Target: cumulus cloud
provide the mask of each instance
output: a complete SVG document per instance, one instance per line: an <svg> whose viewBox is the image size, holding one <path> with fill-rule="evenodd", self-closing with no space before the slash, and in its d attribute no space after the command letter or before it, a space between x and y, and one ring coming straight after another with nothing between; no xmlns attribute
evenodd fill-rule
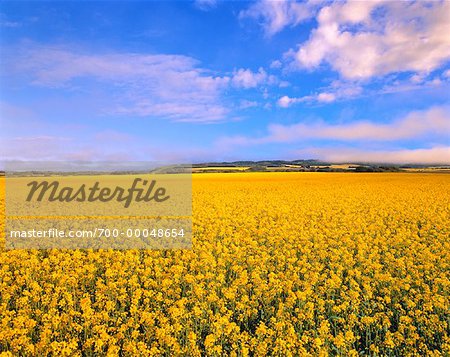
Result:
<svg viewBox="0 0 450 357"><path fill-rule="evenodd" d="M271 36L282 30L288 26L294 26L314 16L315 5L319 2L315 1L300 2L287 0L279 0L275 1L271 0L262 0L253 4L247 9L240 12L240 18L253 18L260 22L268 36Z"/></svg>
<svg viewBox="0 0 450 357"><path fill-rule="evenodd" d="M428 73L438 68L450 59L450 2L446 1L425 2L387 1L365 1L334 2L321 8L317 17L318 27L312 31L309 39L300 45L298 49L287 54L301 68L314 69L326 62L343 77L347 79L366 79L391 73L410 71L420 73Z"/></svg>
<svg viewBox="0 0 450 357"><path fill-rule="evenodd" d="M288 96L282 96L277 102L277 104L281 107L286 108L290 106L296 98L291 98Z"/></svg>
<svg viewBox="0 0 450 357"><path fill-rule="evenodd" d="M322 92L317 95L317 99L319 102L323 102L327 103L332 102L336 100L336 96L334 93Z"/></svg>
<svg viewBox="0 0 450 357"><path fill-rule="evenodd" d="M330 86L326 88L321 92L305 96L299 97L295 97L283 96L278 100L277 104L281 107L286 108L292 105L300 103L331 103L337 100L346 99L352 98L359 95L362 91L362 87L356 84L348 83L344 83L340 81L334 81Z"/></svg>
<svg viewBox="0 0 450 357"><path fill-rule="evenodd" d="M336 101L336 94L327 92L323 92L318 94L300 97L296 98L297 97L290 97L286 95L279 98L277 102L278 106L283 108L287 108L295 104L307 102L330 103Z"/></svg>
<svg viewBox="0 0 450 357"><path fill-rule="evenodd" d="M272 75L267 74L267 73L263 68L259 68L259 69L256 73L249 69L240 68L242 69L235 70L231 79L233 85L238 88L242 88L246 89L258 87L260 85L265 83L272 84L276 82L276 77Z"/></svg>
<svg viewBox="0 0 450 357"><path fill-rule="evenodd" d="M279 101L279 105L282 107L287 107L293 105L291 104L306 102L310 102L329 103L333 102L337 99L337 95L335 93L329 92L320 92L320 93L312 95L305 96L297 98L291 98L287 96L282 97Z"/></svg>
<svg viewBox="0 0 450 357"><path fill-rule="evenodd" d="M16 77L23 76L34 85L51 87L82 86L81 81L93 81L111 89L107 90L117 94L107 112L140 116L156 116L174 121L209 122L224 120L229 111L222 101L221 93L229 84L230 79L226 76L219 76L199 66L198 62L191 57L179 55L122 53L117 54L88 54L67 49L29 44L26 49L22 49L10 54L9 60L3 69L14 73Z"/></svg>
<svg viewBox="0 0 450 357"><path fill-rule="evenodd" d="M329 124L322 121L310 124L300 123L289 125L273 124L268 127L268 135L258 138L254 138L243 136L224 138L220 141L224 145L254 145L272 143L285 143L316 139L336 140L346 142L357 141L368 142L381 142L405 140L415 138L420 138L431 136L434 138L442 138L448 142L450 130L450 108L437 106L423 111L414 111L399 119L389 123L379 123L368 121L357 121L346 124Z"/></svg>
<svg viewBox="0 0 450 357"><path fill-rule="evenodd" d="M270 67L270 68L277 69L281 68L282 66L282 62L279 60L275 60L271 62Z"/></svg>

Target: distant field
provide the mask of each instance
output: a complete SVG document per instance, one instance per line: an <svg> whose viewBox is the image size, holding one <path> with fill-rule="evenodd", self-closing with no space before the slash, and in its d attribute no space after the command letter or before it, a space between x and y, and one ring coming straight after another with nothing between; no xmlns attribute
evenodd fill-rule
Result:
<svg viewBox="0 0 450 357"><path fill-rule="evenodd" d="M244 171L250 168L251 167L244 167L246 166L238 167L232 167L225 166L221 167L206 167L192 168L192 172L195 173L201 172L216 171Z"/></svg>
<svg viewBox="0 0 450 357"><path fill-rule="evenodd" d="M355 165L353 164L332 164L334 165L330 165L330 167L335 168L343 169L347 169L351 167L355 167Z"/></svg>
<svg viewBox="0 0 450 357"><path fill-rule="evenodd" d="M450 176L440 174L354 173L206 173L193 176L193 217L194 241L192 250L126 251L21 250L0 252L0 352L9 352L13 355L62 355L269 356L318 355L446 356L450 354L449 322L450 318ZM1 196L1 210L5 206Z"/></svg>
<svg viewBox="0 0 450 357"><path fill-rule="evenodd" d="M410 172L435 172L450 173L450 167L429 167L425 168L408 168L404 169L405 171Z"/></svg>

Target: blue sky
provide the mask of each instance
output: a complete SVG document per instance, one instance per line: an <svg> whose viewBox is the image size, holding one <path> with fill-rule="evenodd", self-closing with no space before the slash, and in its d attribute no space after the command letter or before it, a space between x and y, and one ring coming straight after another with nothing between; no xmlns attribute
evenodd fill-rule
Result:
<svg viewBox="0 0 450 357"><path fill-rule="evenodd" d="M0 2L1 80L0 93L1 135L3 156L8 159L83 160L165 160L199 162L205 161L279 159L320 159L339 162L362 161L405 163L450 163L450 2L385 2L275 1L239 2L204 0L190 2L186 1L12 2Z"/></svg>

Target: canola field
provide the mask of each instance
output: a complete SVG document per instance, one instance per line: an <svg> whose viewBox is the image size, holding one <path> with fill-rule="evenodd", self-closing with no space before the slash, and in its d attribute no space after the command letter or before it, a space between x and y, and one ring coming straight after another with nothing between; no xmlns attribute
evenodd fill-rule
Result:
<svg viewBox="0 0 450 357"><path fill-rule="evenodd" d="M449 356L450 350L450 176L443 174L403 173L363 174L341 173L236 173L232 174L199 174L193 176L193 249L152 251L22 250L0 251L0 352L2 356L78 356L330 356Z"/></svg>

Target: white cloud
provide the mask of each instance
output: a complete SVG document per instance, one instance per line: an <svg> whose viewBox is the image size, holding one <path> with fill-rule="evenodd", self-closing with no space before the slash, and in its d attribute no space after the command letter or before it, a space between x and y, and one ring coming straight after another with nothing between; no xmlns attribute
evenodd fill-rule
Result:
<svg viewBox="0 0 450 357"><path fill-rule="evenodd" d="M3 70L14 71L16 76L24 76L35 85L51 87L71 86L80 87L79 81L94 81L105 88L109 87L112 93L116 93L108 112L141 116L151 116L160 117L175 121L210 122L224 120L229 111L222 101L223 90L229 85L230 78L215 75L211 72L198 66L198 61L186 56L157 54L153 55L129 53L113 54L88 54L62 48L57 48L27 44L27 49L14 52L8 56L9 60Z"/></svg>
<svg viewBox="0 0 450 357"><path fill-rule="evenodd" d="M291 98L288 96L284 96L280 98L277 103L280 107L286 108L293 104L294 103L299 99L297 98Z"/></svg>
<svg viewBox="0 0 450 357"><path fill-rule="evenodd" d="M240 145L254 145L272 143L282 143L297 142L305 140L318 139L334 140L352 142L358 141L367 142L380 142L395 141L426 137L431 136L435 139L442 138L447 141L450 133L450 107L441 107L437 106L423 111L417 111L411 112L407 115L390 123L380 123L368 121L358 121L346 124L329 124L322 121L309 124L301 123L289 125L273 124L268 127L268 135L258 138L254 138L243 136L222 138L221 143L225 145L229 144ZM284 101L289 102L289 97Z"/></svg>
<svg viewBox="0 0 450 357"><path fill-rule="evenodd" d="M243 68L237 69L230 75L220 75L199 66L199 62L189 56L177 55L129 53L95 54L60 47L42 46L25 41L20 47L9 49L6 58L6 64L2 69L6 75L12 75L15 82L19 78L32 85L75 90L98 90L110 98L111 105L101 111L109 115L113 114L164 118L172 121L185 122L210 123L231 119L231 108L239 108L226 102L226 90L231 88L242 89L250 89L265 85L279 84L277 77L267 73L262 67L255 71Z"/></svg>
<svg viewBox="0 0 450 357"><path fill-rule="evenodd" d="M277 69L281 68L282 66L282 62L279 60L275 60L271 62L270 67L270 68Z"/></svg>
<svg viewBox="0 0 450 357"><path fill-rule="evenodd" d="M449 80L444 77L442 79L438 77L434 77L427 79L424 77L417 76L419 77L412 76L408 81L403 81L397 80L392 83L385 84L380 88L379 93L384 94L388 94L405 92L423 90L432 88L436 88L442 86L448 86ZM443 89L444 91L447 89Z"/></svg>
<svg viewBox="0 0 450 357"><path fill-rule="evenodd" d="M276 82L276 77L272 75L268 75L263 68L259 68L258 72L254 72L249 69L245 69L241 68L242 69L235 70L231 79L232 84L236 87L245 89L254 88L260 85L265 83L272 84Z"/></svg>
<svg viewBox="0 0 450 357"><path fill-rule="evenodd" d="M366 79L376 76L381 76L391 73L410 71L420 73L428 73L438 68L450 59L450 1L421 2L393 1L387 2L375 0L366 1L335 2L322 8L317 16L318 26L311 34L309 40L304 43L295 51L291 51L294 61L298 66L309 69L315 69L323 63L327 63L343 77L349 79Z"/></svg>
<svg viewBox="0 0 450 357"><path fill-rule="evenodd" d="M323 93L319 93L317 96L317 101L321 102L328 103L332 102L336 100L336 95L332 93L324 92Z"/></svg>
<svg viewBox="0 0 450 357"><path fill-rule="evenodd" d="M435 146L437 147L412 149L380 150L370 151L351 148L312 148L296 151L296 156L312 157L330 162L347 163L356 162L379 163L406 164L427 164L450 165L450 146Z"/></svg>
<svg viewBox="0 0 450 357"><path fill-rule="evenodd" d="M277 102L278 106L285 108L289 107L295 104L307 102L329 103L333 102L337 99L335 93L323 92L322 93L295 98L296 97L282 96Z"/></svg>
<svg viewBox="0 0 450 357"><path fill-rule="evenodd" d="M339 81L334 81L330 86L326 88L321 92L297 98L285 96L281 97L278 101L278 106L285 108L298 103L311 103L315 102L320 103L331 103L343 99L347 99L352 98L357 96L362 93L362 88L358 85L350 83L346 83Z"/></svg>
<svg viewBox="0 0 450 357"><path fill-rule="evenodd" d="M240 12L240 18L252 18L260 21L267 35L271 36L282 30L288 26L293 26L314 16L314 9L317 1L298 2L287 0L279 0L275 1L271 0L261 0L251 5L251 6L247 9Z"/></svg>
<svg viewBox="0 0 450 357"><path fill-rule="evenodd" d="M410 77L410 81L413 83L418 84L423 83L426 77L426 74L422 73L416 73Z"/></svg>
<svg viewBox="0 0 450 357"><path fill-rule="evenodd" d="M322 93L311 95L300 97L290 97L286 95L281 97L277 102L278 106L283 108L287 108L295 104L309 102L330 103L336 101L336 95L332 93L322 92Z"/></svg>
<svg viewBox="0 0 450 357"><path fill-rule="evenodd" d="M269 127L269 135L265 140L276 142L285 142L301 140L306 138L327 139L349 141L367 140L370 141L392 141L418 137L429 134L440 135L448 135L450 132L450 108L435 107L424 111L420 111L412 112L406 116L398 120L386 124L367 121L359 121L347 124L328 124L323 122L312 124L306 124L300 123L286 126L282 125L273 125Z"/></svg>

